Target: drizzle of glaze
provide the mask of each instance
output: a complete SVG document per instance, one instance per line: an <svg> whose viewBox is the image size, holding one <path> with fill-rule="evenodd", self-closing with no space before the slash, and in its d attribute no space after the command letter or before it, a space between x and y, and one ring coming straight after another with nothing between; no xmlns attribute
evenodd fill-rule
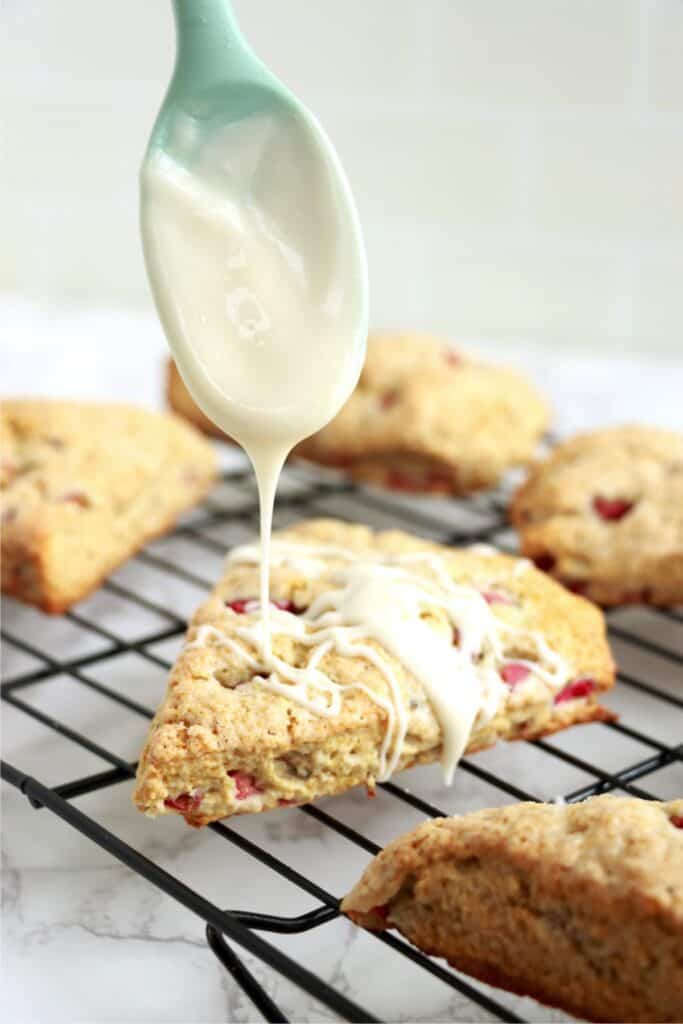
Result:
<svg viewBox="0 0 683 1024"><path fill-rule="evenodd" d="M492 545L485 543L476 543L468 546L467 550L474 554L485 556L496 556L500 554L500 551Z"/></svg>
<svg viewBox="0 0 683 1024"><path fill-rule="evenodd" d="M499 674L515 641L535 654L534 661L514 656L515 663L530 670L521 687L535 678L546 682L554 696L571 678L570 667L547 643L540 633L517 627L497 616L477 588L454 581L441 554L427 551L391 553L343 548L335 545L274 540L271 553L271 566L286 567L312 580L324 576L331 586L315 596L308 608L296 614L271 605L269 626L273 637L283 635L310 651L305 667L295 667L277 655L267 640L265 624L254 602L254 617L229 635L210 624L201 625L186 649L202 647L211 642L227 648L254 672L253 683L285 697L316 714L327 718L339 715L345 691L360 690L385 713L386 727L379 754L378 779L387 780L398 765L409 724L409 702L403 693L394 660L421 684L442 732L441 762L446 783L450 783L478 717L485 722L494 716L511 691ZM338 684L320 666L330 652L367 661L377 669L387 686L384 694L360 681ZM227 556L227 564L260 567L261 549L255 544L238 547ZM424 620L429 611L439 610L451 626L443 631Z"/></svg>
<svg viewBox="0 0 683 1024"><path fill-rule="evenodd" d="M500 550L493 546L485 543L476 543L469 546L466 550L474 554L485 556L497 556L501 554ZM528 558L517 558L514 566L513 573L516 578L525 574L533 564Z"/></svg>

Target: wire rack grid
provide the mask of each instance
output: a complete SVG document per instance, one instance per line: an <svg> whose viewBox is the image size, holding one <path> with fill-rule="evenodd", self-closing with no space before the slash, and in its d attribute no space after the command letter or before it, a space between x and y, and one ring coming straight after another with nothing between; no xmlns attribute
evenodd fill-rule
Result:
<svg viewBox="0 0 683 1024"><path fill-rule="evenodd" d="M561 797L570 803L610 791L648 798L668 798L683 792L683 610L631 608L609 613L610 636L620 666L619 683L609 702L622 714L618 722L588 726L533 743L508 744L461 762L457 785L445 793L428 769L416 769L380 786L378 806L370 816L359 794L257 817L288 817L290 838L307 851L300 865L280 856L270 825L255 832L243 819L213 823L201 836L202 842L228 841L248 871L261 870L298 895L297 914L273 915L248 906L227 910L154 860L112 827L77 806L80 798L119 790L134 777L136 764L108 729L111 709L124 718L128 751L136 749L162 692L164 677L182 640L187 615L216 578L226 547L255 535L259 508L250 472L241 468L227 472L206 503L183 520L173 534L150 545L104 584L102 591L56 622L9 601L5 607L3 701L41 730L38 747L49 734L56 743L50 760L59 767L72 763L65 752L78 750L99 768L58 784L38 780L33 765L2 763L2 777L22 792L35 808L46 808L204 921L210 948L266 1021L287 1021L287 1014L253 970L259 961L288 980L337 1017L351 1021L382 1020L382 1007L361 1005L345 986L335 983L334 971L315 970L301 961L297 936L310 932L321 933L339 919L339 892L332 892L311 867L328 861L330 836L362 866L387 839L422 819L494 804ZM356 487L337 476L296 464L286 467L280 487L276 517L278 527L305 517L330 515L383 528L402 528L450 544L486 543L514 551L514 537L505 522L506 490L459 500L420 499ZM391 971L412 969L458 999L458 1019L517 1021L537 1018L526 1001L494 991L425 956L393 934L363 935L366 942L378 944ZM88 695L108 709L78 727L71 712ZM222 879L229 906L245 901L244 889ZM135 687L143 665L156 674L152 685ZM368 1002L379 994L370 985ZM73 696L64 700L65 684Z"/></svg>

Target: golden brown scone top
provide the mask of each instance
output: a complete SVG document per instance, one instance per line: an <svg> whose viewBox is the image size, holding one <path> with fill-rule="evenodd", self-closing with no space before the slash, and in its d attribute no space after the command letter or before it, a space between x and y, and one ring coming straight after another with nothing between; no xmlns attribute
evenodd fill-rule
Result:
<svg viewBox="0 0 683 1024"><path fill-rule="evenodd" d="M3 401L0 416L1 478L4 540L27 543L32 535L46 536L71 523L76 512L85 508L123 510L164 470L164 486L184 486L191 490L215 475L216 457L210 445L195 430L176 417L121 404L75 402L40 399L12 399Z"/></svg>
<svg viewBox="0 0 683 1024"><path fill-rule="evenodd" d="M683 434L644 426L628 425L580 435L558 446L548 459L538 464L513 499L509 516L520 534L523 553L577 591L603 604L642 601L661 604L683 602Z"/></svg>
<svg viewBox="0 0 683 1024"><path fill-rule="evenodd" d="M348 459L399 452L426 456L460 468L464 483L493 482L508 465L528 461L548 422L548 407L534 386L520 374L480 362L432 337L413 333L371 334L366 361L357 389L338 416L305 446L305 454L322 458L338 455ZM476 462L481 464L477 477Z"/></svg>
<svg viewBox="0 0 683 1024"><path fill-rule="evenodd" d="M0 412L0 448L2 452L2 488L7 502L15 503L22 518L27 518L36 504L50 502L50 517L68 514L69 504L97 503L106 497L123 502L133 497L144 483L168 460L176 461L179 474L215 472L216 458L211 446L193 429L176 417L121 404L17 398L3 400Z"/></svg>
<svg viewBox="0 0 683 1024"><path fill-rule="evenodd" d="M342 910L363 926L380 929L385 919L376 909L387 906L409 880L416 878L429 866L438 862L509 863L533 878L535 887L550 887L561 893L565 887L588 885L616 890L619 897L662 908L683 927L683 824L683 799L662 803L627 797L604 796L569 805L526 803L475 812L466 816L431 820L392 842L371 862L358 884L343 901Z"/></svg>

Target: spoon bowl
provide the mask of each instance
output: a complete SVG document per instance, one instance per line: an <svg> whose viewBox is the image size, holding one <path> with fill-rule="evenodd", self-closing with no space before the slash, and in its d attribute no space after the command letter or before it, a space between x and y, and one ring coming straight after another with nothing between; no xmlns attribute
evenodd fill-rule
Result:
<svg viewBox="0 0 683 1024"><path fill-rule="evenodd" d="M368 312L366 259L361 231L351 192L336 153L314 116L293 96L248 48L227 0L173 0L178 49L173 76L153 130L141 172L141 221L146 264L160 318L181 375L198 405L218 426L244 443L277 435L288 448L324 425L339 409L355 387L365 355ZM188 278L187 269L195 257L202 263L202 302L198 301L195 278Z"/></svg>

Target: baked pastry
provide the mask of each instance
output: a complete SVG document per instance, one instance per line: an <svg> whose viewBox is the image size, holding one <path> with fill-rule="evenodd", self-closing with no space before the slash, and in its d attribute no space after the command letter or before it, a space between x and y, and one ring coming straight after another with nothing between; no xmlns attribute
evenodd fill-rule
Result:
<svg viewBox="0 0 683 1024"><path fill-rule="evenodd" d="M409 333L371 336L366 361L357 389L335 419L321 431L301 444L296 453L322 464L340 467L359 480L399 490L437 494L462 494L495 485L508 467L529 462L548 423L548 407L533 385L515 372L481 363L432 337Z"/></svg>
<svg viewBox="0 0 683 1024"><path fill-rule="evenodd" d="M210 445L191 428L174 417L125 406L27 399L4 401L0 416L2 539L2 591L51 613L61 612L87 595L111 572L151 538L168 530L181 513L202 498L216 476L216 457Z"/></svg>
<svg viewBox="0 0 683 1024"><path fill-rule="evenodd" d="M535 467L512 501L509 518L519 532L522 552L570 588L605 606L637 602L659 605L683 603L683 434L642 426L623 426L578 436L558 446L548 459Z"/></svg>
<svg viewBox="0 0 683 1024"><path fill-rule="evenodd" d="M166 397L168 405L174 412L188 421L204 433L210 436L236 443L221 430L197 405L188 390L181 376L173 359L169 357L166 370Z"/></svg>
<svg viewBox="0 0 683 1024"><path fill-rule="evenodd" d="M429 821L388 845L369 865L359 883L342 902L342 908L356 923L374 931L395 928L426 953L447 958L452 965L486 982L535 999L591 1021L674 1022L683 1020L683 800L660 803L625 797L601 796L573 805L522 804Z"/></svg>
<svg viewBox="0 0 683 1024"><path fill-rule="evenodd" d="M480 363L431 337L417 334L373 334L369 338L366 362L356 389L340 413L326 428L299 444L293 454L318 463L344 470L358 480L399 490L446 495L464 493L495 485L508 467L529 462L548 423L548 408L534 387L517 373ZM210 435L224 436L195 405L172 362L169 366L167 395L171 407Z"/></svg>
<svg viewBox="0 0 683 1024"><path fill-rule="evenodd" d="M531 739L577 724L615 717L597 701L600 693L613 685L614 670L600 610L566 591L525 561L503 555L451 549L395 531L375 533L363 526L319 519L274 534L271 561L272 658L265 654L258 602L258 548L250 544L230 552L224 576L191 620L186 642L172 671L166 696L154 719L139 764L134 803L151 817L174 811L196 826L237 813L250 813L311 800L361 784L371 789L394 771L441 759L449 776L460 753L485 749L501 739Z"/></svg>

